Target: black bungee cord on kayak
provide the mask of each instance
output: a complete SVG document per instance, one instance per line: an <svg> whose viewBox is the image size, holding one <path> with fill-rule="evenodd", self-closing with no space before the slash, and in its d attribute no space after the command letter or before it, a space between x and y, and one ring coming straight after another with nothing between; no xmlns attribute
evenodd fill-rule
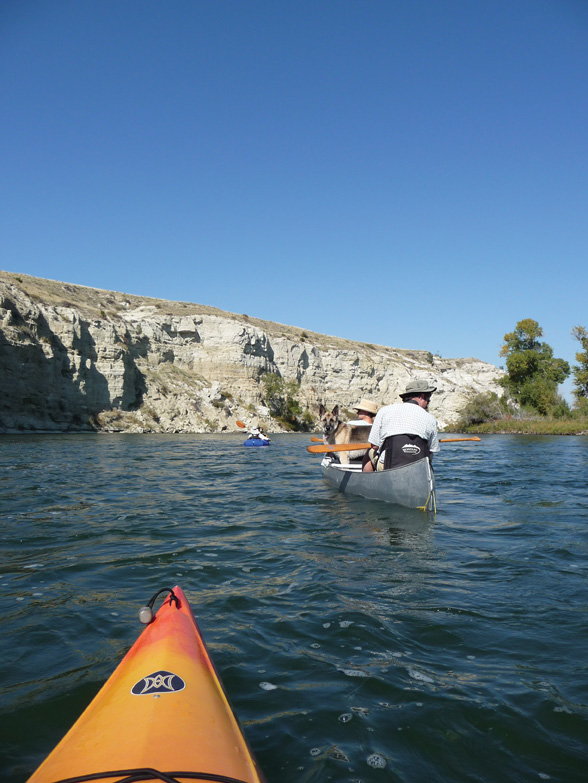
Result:
<svg viewBox="0 0 588 783"><path fill-rule="evenodd" d="M151 768L139 768L132 770L117 770L78 776L57 780L53 783L88 783L92 781L99 781L105 778L119 778L116 783L139 783L143 781L160 781L164 783L180 783L179 777L197 781L209 781L213 783L247 783L244 781L231 777L212 773L177 771L165 773Z"/></svg>
<svg viewBox="0 0 588 783"><path fill-rule="evenodd" d="M119 775L124 775L115 782L117 783L139 783L143 780L159 780L163 783L181 783L178 778L187 778L191 780L206 780L215 783L246 783L246 781L224 775L216 775L211 772L164 772L146 767L142 769L116 769L109 772L98 772L88 775L81 775L71 778L63 778L53 783L88 783L93 780L102 780L106 778L115 778Z"/></svg>
<svg viewBox="0 0 588 783"><path fill-rule="evenodd" d="M179 601L172 588L161 588L148 602L148 603L139 610L139 621L145 625L150 624L154 618L154 614L153 606L158 596L162 593L170 592L170 601L174 601L177 607L179 607Z"/></svg>

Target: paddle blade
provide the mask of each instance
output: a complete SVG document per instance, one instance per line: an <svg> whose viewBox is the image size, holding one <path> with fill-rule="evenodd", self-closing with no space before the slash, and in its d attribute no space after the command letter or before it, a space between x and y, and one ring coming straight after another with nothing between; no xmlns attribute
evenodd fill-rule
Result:
<svg viewBox="0 0 588 783"><path fill-rule="evenodd" d="M327 453L347 451L365 450L371 448L371 443L352 443L350 444L325 444L307 447L307 451L310 453Z"/></svg>
<svg viewBox="0 0 588 783"><path fill-rule="evenodd" d="M324 443L324 439L315 436L311 436L311 441L317 443Z"/></svg>
<svg viewBox="0 0 588 783"><path fill-rule="evenodd" d="M237 426L244 429L246 428L246 425L241 421L237 420L236 423Z"/></svg>

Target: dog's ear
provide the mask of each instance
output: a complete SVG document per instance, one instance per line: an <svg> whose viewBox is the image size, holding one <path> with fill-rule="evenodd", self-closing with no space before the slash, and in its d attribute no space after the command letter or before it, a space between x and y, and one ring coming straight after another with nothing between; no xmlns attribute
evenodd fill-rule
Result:
<svg viewBox="0 0 588 783"><path fill-rule="evenodd" d="M340 416L339 415L339 408L337 404L333 409L332 412L332 414L336 417Z"/></svg>
<svg viewBox="0 0 588 783"><path fill-rule="evenodd" d="M319 409L319 416L323 416L325 412L325 409L323 404L320 404Z"/></svg>

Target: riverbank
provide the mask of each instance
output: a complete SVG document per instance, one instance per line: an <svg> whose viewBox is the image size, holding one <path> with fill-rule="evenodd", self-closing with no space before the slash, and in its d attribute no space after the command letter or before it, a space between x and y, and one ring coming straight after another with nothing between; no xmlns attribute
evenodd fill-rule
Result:
<svg viewBox="0 0 588 783"><path fill-rule="evenodd" d="M454 431L471 434L519 434L542 435L588 435L588 417L559 419L546 417L526 418L505 417L505 418L474 424L461 428L456 428Z"/></svg>

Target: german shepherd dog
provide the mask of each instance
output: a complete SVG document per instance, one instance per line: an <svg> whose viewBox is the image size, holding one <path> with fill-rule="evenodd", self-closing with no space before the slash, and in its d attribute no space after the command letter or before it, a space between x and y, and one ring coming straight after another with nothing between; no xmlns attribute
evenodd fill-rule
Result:
<svg viewBox="0 0 588 783"><path fill-rule="evenodd" d="M321 403L319 410L319 417L325 443L330 444L341 444L364 443L368 442L368 436L371 428L369 424L351 426L339 419L339 408L337 404L331 412L327 411ZM366 452L365 448L358 450L337 452L337 456L342 464L349 464L350 459L354 460L362 458Z"/></svg>

